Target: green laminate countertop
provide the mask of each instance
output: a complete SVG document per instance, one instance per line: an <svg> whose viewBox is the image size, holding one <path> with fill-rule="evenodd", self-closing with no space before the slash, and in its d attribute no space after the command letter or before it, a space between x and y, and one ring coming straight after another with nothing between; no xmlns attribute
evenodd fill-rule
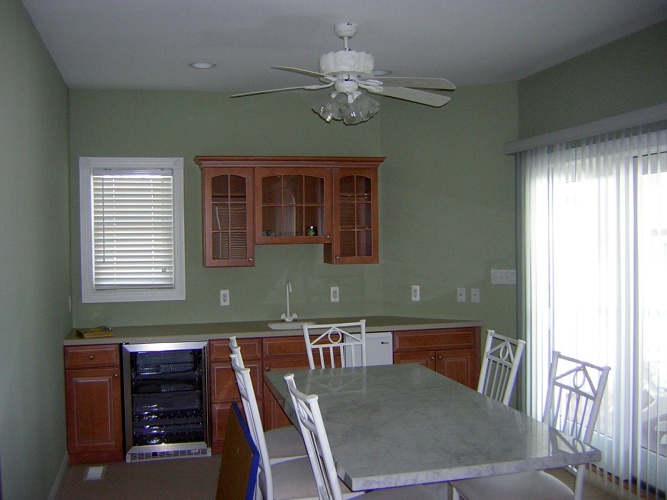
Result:
<svg viewBox="0 0 667 500"><path fill-rule="evenodd" d="M267 324L280 322L276 320L265 320L263 321L245 321L241 322L131 326L118 327L110 325L114 332L112 337L89 339L83 339L77 336L76 330L72 330L63 341L64 346L79 345L141 343L184 342L228 339L231 335L241 338L274 337L292 336L302 334L300 325L292 330L271 330ZM439 328L482 327L482 321L390 316L370 316L366 318L366 329L368 333L386 331L419 330ZM340 317L336 318L312 318L311 321L322 324L329 323L339 323L357 321L362 318Z"/></svg>

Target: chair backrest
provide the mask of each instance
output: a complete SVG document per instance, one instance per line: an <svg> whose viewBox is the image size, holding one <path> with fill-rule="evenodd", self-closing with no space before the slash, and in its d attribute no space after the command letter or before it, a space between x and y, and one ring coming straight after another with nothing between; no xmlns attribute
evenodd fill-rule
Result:
<svg viewBox="0 0 667 500"><path fill-rule="evenodd" d="M590 444L599 412L607 381L610 367L601 367L566 356L554 350L550 370L548 387L543 421L548 425ZM585 474L585 467L571 467L576 474L574 493L575 500L582 500Z"/></svg>
<svg viewBox="0 0 667 500"><path fill-rule="evenodd" d="M610 367L601 367L563 355L554 350L550 369L549 380L543 421L548 425L590 444L607 381Z"/></svg>
<svg viewBox="0 0 667 500"><path fill-rule="evenodd" d="M355 322L332 324L306 324L302 325L310 369L321 368L328 368L352 366L366 366L366 319ZM317 336L311 340L311 335ZM357 352L361 356L356 356Z"/></svg>
<svg viewBox="0 0 667 500"><path fill-rule="evenodd" d="M487 337L477 391L506 405L508 404L515 382L526 341L509 338L498 334L493 330L487 330Z"/></svg>
<svg viewBox="0 0 667 500"><path fill-rule="evenodd" d="M268 498L273 498L273 482L268 452L262 423L249 369L242 366L240 362L240 358L238 354L231 354L230 357L233 370L235 374L237 384L242 401L245 415L251 435L255 445L259 451L260 460L259 463L259 468L264 474L266 492Z"/></svg>
<svg viewBox="0 0 667 500"><path fill-rule="evenodd" d="M238 357L238 361L241 367L245 367L243 359L241 353L241 349L239 345L238 344L236 336L231 336L229 339L229 348L232 354L236 354Z"/></svg>
<svg viewBox="0 0 667 500"><path fill-rule="evenodd" d="M287 384L304 440L318 490L320 499L325 500L342 500L342 495L331 450L321 414L317 395L306 395L296 388L293 374L289 374L284 377Z"/></svg>

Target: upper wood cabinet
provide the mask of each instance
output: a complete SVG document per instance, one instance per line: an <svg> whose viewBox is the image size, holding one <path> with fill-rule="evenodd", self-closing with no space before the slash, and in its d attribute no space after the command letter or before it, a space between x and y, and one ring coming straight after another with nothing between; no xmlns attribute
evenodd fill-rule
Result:
<svg viewBox="0 0 667 500"><path fill-rule="evenodd" d="M256 244L313 243L327 243L331 237L331 169L313 168L259 168L255 169L256 231Z"/></svg>
<svg viewBox="0 0 667 500"><path fill-rule="evenodd" d="M229 266L254 266L254 244L324 244L324 262L334 264L358 264L379 262L378 243L378 168L384 159L380 157L315 157L197 156L194 160L202 172L204 263L206 267Z"/></svg>
<svg viewBox="0 0 667 500"><path fill-rule="evenodd" d="M243 267L254 266L254 172L250 168L214 167L211 161L210 168L202 168L203 259L205 267L219 267L226 266Z"/></svg>
<svg viewBox="0 0 667 500"><path fill-rule="evenodd" d="M336 168L333 172L333 233L332 244L324 249L324 262L335 264L368 263L379 263L378 200L378 187L377 168Z"/></svg>

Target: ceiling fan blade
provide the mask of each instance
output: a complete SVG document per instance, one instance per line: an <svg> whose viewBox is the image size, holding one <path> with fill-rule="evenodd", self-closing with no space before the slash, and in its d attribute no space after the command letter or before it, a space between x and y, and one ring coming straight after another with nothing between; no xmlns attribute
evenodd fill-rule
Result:
<svg viewBox="0 0 667 500"><path fill-rule="evenodd" d="M293 87L275 89L271 89L251 92L236 94L229 97L242 97L262 94L295 90L318 90L330 87L332 86L334 82L324 84L320 85L313 85Z"/></svg>
<svg viewBox="0 0 667 500"><path fill-rule="evenodd" d="M454 90L457 88L450 82L443 78L417 77L388 77L378 77L378 80L382 81L383 85L389 87L403 87L423 89L444 90Z"/></svg>
<svg viewBox="0 0 667 500"><path fill-rule="evenodd" d="M271 68L301 74L318 78L324 78L331 79L328 75L321 73L313 71L290 67L284 66L271 66Z"/></svg>
<svg viewBox="0 0 667 500"><path fill-rule="evenodd" d="M440 107L449 102L452 99L450 97L423 91L402 87L385 87L380 90L379 89L367 88L371 93L404 100L435 107Z"/></svg>

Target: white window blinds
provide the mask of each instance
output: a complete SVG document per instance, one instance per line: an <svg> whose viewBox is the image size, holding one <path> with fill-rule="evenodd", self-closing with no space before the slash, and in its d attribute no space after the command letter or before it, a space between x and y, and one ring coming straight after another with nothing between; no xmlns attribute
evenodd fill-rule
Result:
<svg viewBox="0 0 667 500"><path fill-rule="evenodd" d="M125 288L170 288L174 286L174 231L173 176L171 170L158 170L151 172L132 172L94 171L93 176L93 229L94 277L93 282L95 290Z"/></svg>
<svg viewBox="0 0 667 500"><path fill-rule="evenodd" d="M183 203L183 158L120 158L82 157L79 161L81 239L81 299L82 303L185 300L185 277Z"/></svg>

